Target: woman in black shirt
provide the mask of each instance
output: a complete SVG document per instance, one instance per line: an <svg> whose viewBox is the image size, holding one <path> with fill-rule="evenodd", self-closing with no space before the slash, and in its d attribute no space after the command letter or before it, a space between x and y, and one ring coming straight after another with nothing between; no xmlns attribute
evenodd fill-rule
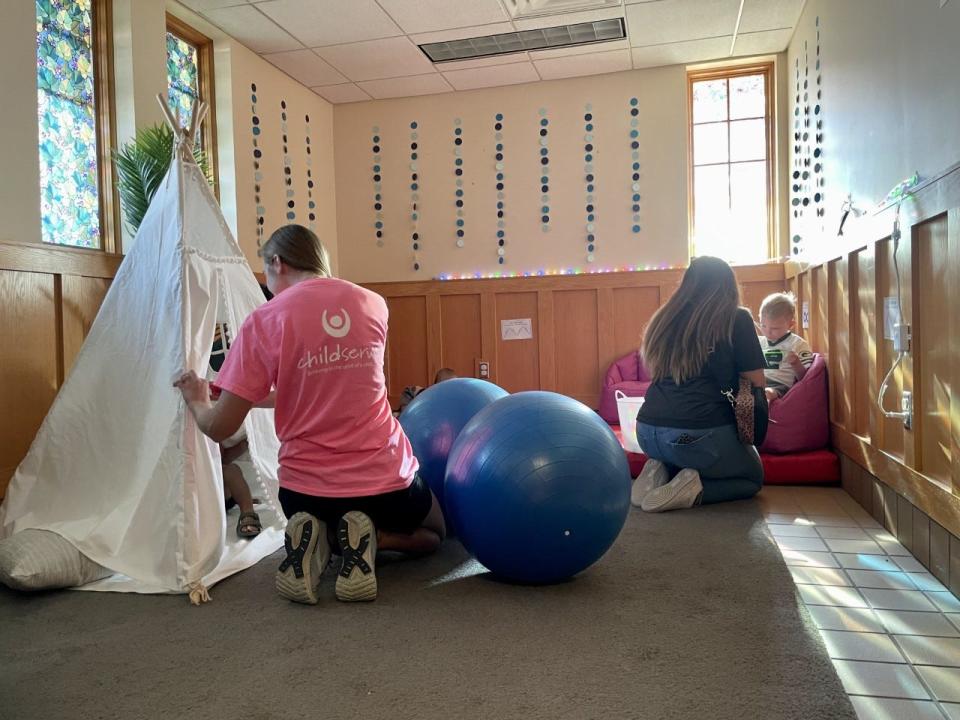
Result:
<svg viewBox="0 0 960 720"><path fill-rule="evenodd" d="M739 441L733 408L721 389L737 388L741 374L757 387L763 387L765 363L751 314L740 306L739 290L731 266L718 258L704 257L693 259L676 294L654 314L645 332L642 349L643 361L653 380L637 418L637 439L649 459L633 486L632 503L651 513L693 506L697 504L749 498L756 494L762 485L763 471L756 449Z"/></svg>

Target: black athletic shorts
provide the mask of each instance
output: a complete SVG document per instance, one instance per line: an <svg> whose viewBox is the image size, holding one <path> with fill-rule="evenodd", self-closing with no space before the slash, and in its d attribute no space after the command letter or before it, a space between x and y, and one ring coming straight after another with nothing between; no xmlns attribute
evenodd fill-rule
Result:
<svg viewBox="0 0 960 720"><path fill-rule="evenodd" d="M327 497L307 495L281 487L279 491L279 501L288 519L298 512L305 512L327 523L329 530L336 528L341 517L352 510L361 511L369 516L377 529L403 533L411 533L422 525L432 506L433 496L427 483L417 474L408 488L379 495L356 497Z"/></svg>

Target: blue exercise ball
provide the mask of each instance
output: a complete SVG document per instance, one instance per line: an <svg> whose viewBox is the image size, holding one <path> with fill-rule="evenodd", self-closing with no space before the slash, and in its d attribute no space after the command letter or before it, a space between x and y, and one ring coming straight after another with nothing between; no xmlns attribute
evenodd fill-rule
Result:
<svg viewBox="0 0 960 720"><path fill-rule="evenodd" d="M494 383L472 378L454 378L436 384L424 390L409 403L400 415L399 421L412 446L414 454L420 463L420 475L429 485L443 508L444 504L444 476L449 453L462 429L478 412L496 400L509 394Z"/></svg>
<svg viewBox="0 0 960 720"><path fill-rule="evenodd" d="M477 413L461 432L450 454L444 483L448 514L467 550L495 575L510 580L533 583L551 583L569 578L593 564L608 550L623 528L630 506L631 479L625 452L608 425L597 414L578 401L559 394L538 391L517 393L499 400Z"/></svg>

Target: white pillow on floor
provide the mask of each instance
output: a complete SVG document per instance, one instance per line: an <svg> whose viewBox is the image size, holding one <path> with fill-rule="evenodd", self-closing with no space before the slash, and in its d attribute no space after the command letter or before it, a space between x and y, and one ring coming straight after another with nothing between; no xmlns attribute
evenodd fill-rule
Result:
<svg viewBox="0 0 960 720"><path fill-rule="evenodd" d="M56 533L44 530L28 529L0 541L0 582L13 589L26 591L72 587L86 584L110 576L112 572L83 555L69 542Z"/></svg>

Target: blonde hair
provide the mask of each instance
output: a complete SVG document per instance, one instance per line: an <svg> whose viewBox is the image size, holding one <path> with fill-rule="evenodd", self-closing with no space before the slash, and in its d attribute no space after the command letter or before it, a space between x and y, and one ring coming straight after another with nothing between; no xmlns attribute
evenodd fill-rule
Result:
<svg viewBox="0 0 960 720"><path fill-rule="evenodd" d="M654 315L646 329L641 350L643 362L654 381L669 377L678 385L695 377L701 372L715 346L724 341L731 342L734 321L740 302L739 289L732 269L725 261L712 257L700 257L692 260L677 291Z"/></svg>
<svg viewBox="0 0 960 720"><path fill-rule="evenodd" d="M326 249L315 233L304 226L291 224L279 228L273 232L268 241L259 249L258 254L268 262L276 256L284 263L292 268L325 277L332 277L331 263Z"/></svg>
<svg viewBox="0 0 960 720"><path fill-rule="evenodd" d="M787 318L791 319L795 318L796 312L796 300L794 294L787 292L779 292L767 296L763 301L760 307L760 319L766 317L772 319Z"/></svg>

